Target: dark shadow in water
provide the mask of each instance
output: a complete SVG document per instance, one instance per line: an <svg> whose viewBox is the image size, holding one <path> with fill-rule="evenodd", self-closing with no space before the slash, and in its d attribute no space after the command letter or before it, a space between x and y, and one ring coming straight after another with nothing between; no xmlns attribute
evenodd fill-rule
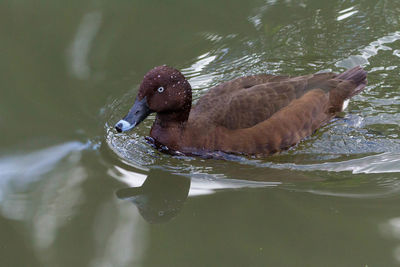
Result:
<svg viewBox="0 0 400 267"><path fill-rule="evenodd" d="M166 178L165 171L157 170L158 169L152 169L142 186L138 187L124 188L117 190L116 194L118 198L130 200L138 209L140 213L147 222L152 223L163 223L168 221L177 216L188 196L191 182L190 178L183 176L173 174L169 174Z"/></svg>

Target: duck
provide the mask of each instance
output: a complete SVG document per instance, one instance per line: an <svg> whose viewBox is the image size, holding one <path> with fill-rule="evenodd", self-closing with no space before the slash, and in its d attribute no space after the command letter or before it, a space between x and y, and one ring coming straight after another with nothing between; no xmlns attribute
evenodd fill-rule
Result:
<svg viewBox="0 0 400 267"><path fill-rule="evenodd" d="M260 157L265 157L287 149L297 144L336 117L345 109L350 98L360 93L367 85L367 73L362 67L357 66L339 74L331 72L310 74L296 77L262 74L241 77L219 84L209 90L192 106L192 87L183 74L178 70L163 64L152 69L145 74L132 107L127 114L114 125L118 134L133 129L152 113L156 113L155 119L150 131L149 142L164 151L175 152L180 154L200 156L212 153L219 153Z"/></svg>

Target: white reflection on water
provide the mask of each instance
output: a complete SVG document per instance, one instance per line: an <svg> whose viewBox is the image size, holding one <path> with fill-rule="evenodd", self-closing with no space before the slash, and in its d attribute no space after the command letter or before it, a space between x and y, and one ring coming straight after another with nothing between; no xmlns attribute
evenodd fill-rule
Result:
<svg viewBox="0 0 400 267"><path fill-rule="evenodd" d="M95 220L97 222L94 226L94 236L96 243L96 256L91 262L90 266L102 267L115 266L141 266L143 257L147 244L145 243L147 234L147 228L144 222L138 212L132 212L132 205L126 201L119 201L112 197L112 199L104 203L106 203L98 213Z"/></svg>
<svg viewBox="0 0 400 267"><path fill-rule="evenodd" d="M346 68L350 68L359 65L369 64L368 59L373 56L377 55L380 50L391 50L393 49L383 44L389 44L394 42L400 39L400 31L396 31L387 35L377 39L377 40L372 42L361 50L361 55L353 55L334 64L338 67Z"/></svg>
<svg viewBox="0 0 400 267"><path fill-rule="evenodd" d="M57 230L66 222L68 217L74 215L74 208L81 200L81 193L80 186L86 177L86 173L82 167L77 166L80 159L80 152L84 149L88 148L89 144L85 144L78 142L70 142L39 150L34 152L0 158L0 210L3 216L16 220L24 220L28 222L32 222L33 233L33 240L38 249L44 249L49 247L53 242L56 236ZM28 194L26 191L31 188L34 183L49 177L51 176L47 183L42 184L40 190L31 190ZM59 163L64 160L63 165L59 167ZM56 167L60 168L55 172Z"/></svg>
<svg viewBox="0 0 400 267"><path fill-rule="evenodd" d="M81 151L92 147L91 143L84 144L79 142L69 142L33 152L10 156L0 157L0 210L3 216L8 218L27 222L32 231L32 241L38 251L42 252L39 256L45 264L48 259L49 250L54 243L61 227L69 223L69 218L73 218L79 204L83 199L82 183L87 179L86 169L80 165L81 157ZM132 205L126 202L118 201L112 196L111 200L106 202L104 208L100 210L97 216L93 235L96 241L96 257L92 261L91 266L125 266L134 263L136 267L140 263L145 247L143 243L145 233L144 224L138 213L132 212ZM46 183L40 183L40 188L32 190L34 183L46 179Z"/></svg>
<svg viewBox="0 0 400 267"><path fill-rule="evenodd" d="M346 171L350 171L354 174L361 173L395 173L400 172L400 153L392 152L387 152L381 154L363 157L364 158L355 159L339 162L328 162L317 164L306 164L302 165L290 163L278 164L267 164L269 168L288 169L306 171L314 171L318 170L338 172Z"/></svg>
<svg viewBox="0 0 400 267"><path fill-rule="evenodd" d="M248 19L254 26L257 30L260 30L262 26L262 12L259 12L259 13L253 16L250 16Z"/></svg>
<svg viewBox="0 0 400 267"><path fill-rule="evenodd" d="M188 195L192 197L202 195L206 195L215 193L219 191L230 189L253 188L273 187L277 186L281 184L281 182L263 182L257 181L239 180L224 178L225 176L221 174L211 174L205 173L197 172L188 174L174 173L176 174L189 177L191 179L191 183ZM146 176L135 172L129 171L117 166L114 166L117 171L118 172L112 171L108 173L118 180L132 187L139 187L145 182Z"/></svg>
<svg viewBox="0 0 400 267"><path fill-rule="evenodd" d="M214 76L213 74L201 75L200 75L203 70L204 69L212 62L216 59L216 55L211 55L209 52L199 56L196 60L190 67L182 69L181 72L186 76L187 76L189 82L193 88L196 88L203 87L210 84Z"/></svg>
<svg viewBox="0 0 400 267"><path fill-rule="evenodd" d="M337 17L337 21L340 21L350 17L355 14L358 13L358 10L354 10L355 7L354 6L340 11L337 13L341 14Z"/></svg>
<svg viewBox="0 0 400 267"><path fill-rule="evenodd" d="M36 203L37 207L32 215L33 238L37 248L42 249L46 249L50 247L56 239L59 228L68 223L68 219L74 216L76 208L83 199L82 184L87 179L87 174L84 168L80 166L76 166L81 158L77 158L72 162L69 163L67 168L58 169L57 173L52 174L51 179L42 185L40 197L34 199Z"/></svg>
<svg viewBox="0 0 400 267"><path fill-rule="evenodd" d="M100 12L92 12L86 14L82 19L75 36L71 44L67 54L68 66L71 74L75 77L79 79L88 79L90 75L90 69L88 61L88 57L92 43L100 28L101 22L102 17Z"/></svg>
<svg viewBox="0 0 400 267"><path fill-rule="evenodd" d="M88 145L78 142L70 142L55 146L30 153L25 153L18 155L0 157L0 204L4 199L4 195L8 193L11 190L26 190L30 184L40 179L45 174L52 170L58 162L72 152L82 150L88 146Z"/></svg>
<svg viewBox="0 0 400 267"><path fill-rule="evenodd" d="M329 191L315 190L309 190L295 189L296 192L304 192L311 193L317 195L326 196L341 197L346 198L367 199L381 198L389 196L397 195L400 191L400 186L395 184L394 188L385 192L375 193L341 193Z"/></svg>
<svg viewBox="0 0 400 267"><path fill-rule="evenodd" d="M108 172L109 175L126 184L132 187L140 187L145 181L147 177L147 175L142 174L125 170L125 169L115 166L115 170L113 169L109 169Z"/></svg>
<svg viewBox="0 0 400 267"><path fill-rule="evenodd" d="M400 240L400 217L394 217L396 218L389 219L387 223L380 225L381 232L385 235L391 238L395 238ZM393 249L393 256L396 261L400 263L400 244Z"/></svg>
<svg viewBox="0 0 400 267"><path fill-rule="evenodd" d="M282 182L263 182L255 181L241 180L213 178L213 175L209 174L199 174L195 175L191 174L192 175L186 175L191 177L191 186L189 192L189 196L195 196L206 195L215 193L219 191L230 189L257 188L274 187L280 185Z"/></svg>

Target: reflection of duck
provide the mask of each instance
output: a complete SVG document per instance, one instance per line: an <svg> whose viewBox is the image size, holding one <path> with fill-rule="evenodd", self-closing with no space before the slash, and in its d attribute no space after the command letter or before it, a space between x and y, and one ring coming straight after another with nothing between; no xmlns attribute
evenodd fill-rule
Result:
<svg viewBox="0 0 400 267"><path fill-rule="evenodd" d="M140 213L147 222L154 223L161 223L166 222L176 216L181 210L184 203L188 197L193 197L215 193L219 191L230 190L236 190L242 188L261 188L274 187L280 185L280 182L255 181L240 180L224 178L217 174L210 174L198 172L189 174L173 174L168 171L160 169L151 169L147 177L143 182L144 175L125 170L122 168L115 166L123 176L118 176L117 179L132 187L117 190L116 194L118 198L129 200L136 205ZM143 184L140 186L136 185Z"/></svg>
<svg viewBox="0 0 400 267"><path fill-rule="evenodd" d="M199 101L191 110L192 93L190 84L178 70L165 66L160 66L151 70L145 75L140 87L135 104L126 116L115 125L118 132L129 130L135 127L152 112L158 113L151 130L150 135L158 146L189 154L198 154L203 155L212 151L218 151L261 156L271 154L294 145L323 125L343 110L345 101L362 91L366 84L366 72L360 67L356 67L341 74L329 73L324 73L295 77L276 76L264 74L239 78L219 85L211 89Z"/></svg>
<svg viewBox="0 0 400 267"><path fill-rule="evenodd" d="M149 174L143 185L139 187L135 187L119 189L116 193L118 198L131 200L135 204L146 221L153 223L160 223L168 221L177 215L180 211L184 203L187 198L190 186L190 178L182 176L170 174L165 178L165 172L156 169L152 169Z"/></svg>

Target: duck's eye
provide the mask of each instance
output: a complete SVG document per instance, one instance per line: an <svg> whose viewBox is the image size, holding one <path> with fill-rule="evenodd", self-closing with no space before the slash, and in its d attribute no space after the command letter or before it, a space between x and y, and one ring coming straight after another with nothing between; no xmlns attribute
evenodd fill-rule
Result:
<svg viewBox="0 0 400 267"><path fill-rule="evenodd" d="M160 87L156 90L160 93L164 92L164 87Z"/></svg>

